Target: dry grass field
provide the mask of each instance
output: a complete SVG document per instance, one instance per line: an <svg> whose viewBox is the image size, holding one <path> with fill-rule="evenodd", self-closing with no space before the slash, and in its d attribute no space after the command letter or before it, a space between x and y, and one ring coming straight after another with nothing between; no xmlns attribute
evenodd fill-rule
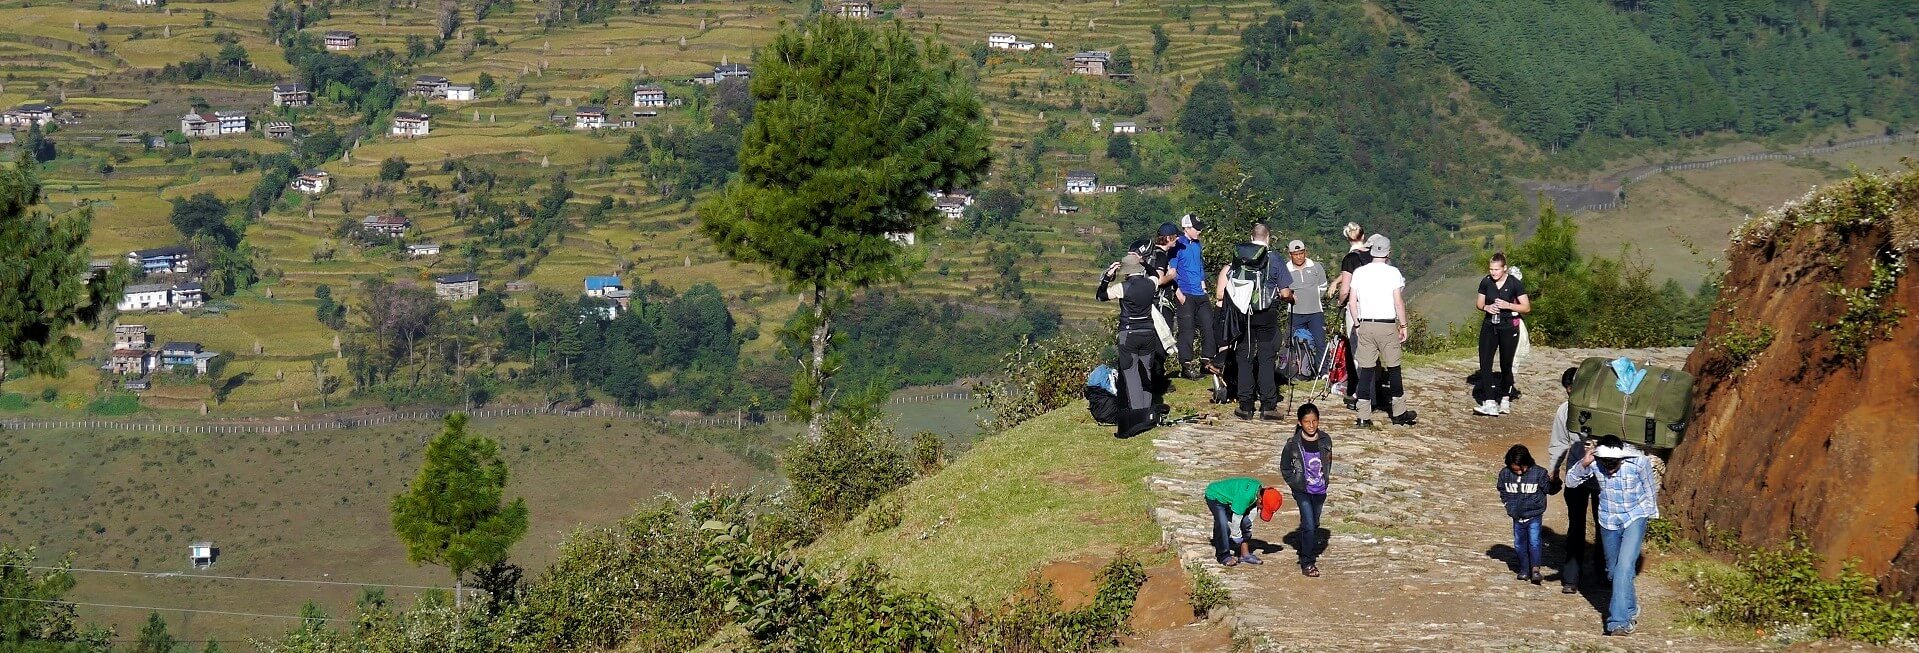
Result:
<svg viewBox="0 0 1919 653"><path fill-rule="evenodd" d="M346 615L360 590L350 587L190 579L195 574L439 586L452 584L444 569L411 565L389 525L389 501L417 472L426 440L439 430L437 423L421 422L402 426L278 435L176 435L62 431L15 431L0 440L0 480L9 495L0 512L0 541L39 548L40 559L50 562L71 551L76 567L183 574L175 579L82 573L68 599L84 602L177 607L290 615L311 599L335 615ZM473 430L498 440L512 474L507 496L527 499L532 524L512 559L534 573L551 558L561 537L579 526L611 522L665 492L685 496L712 486L748 487L773 479L763 453L785 436L773 433L664 433L642 425L585 418L546 418L476 420ZM283 620L166 613L174 636L189 640L273 635L290 627ZM82 608L83 620L114 625L123 636L133 636L146 614L135 610ZM202 573L190 569L185 556L187 542L210 539L221 549L218 564ZM408 604L418 591L394 589L388 595Z"/></svg>

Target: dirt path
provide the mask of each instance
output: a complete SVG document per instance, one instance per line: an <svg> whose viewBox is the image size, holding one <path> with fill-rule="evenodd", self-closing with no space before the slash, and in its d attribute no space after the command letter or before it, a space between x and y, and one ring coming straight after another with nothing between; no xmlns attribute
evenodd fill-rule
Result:
<svg viewBox="0 0 1919 653"><path fill-rule="evenodd" d="M1710 640L1677 628L1671 590L1649 575L1639 577L1643 619L1639 633L1629 638L1602 638L1604 591L1570 595L1560 593L1555 571L1541 587L1517 581L1512 570L1511 529L1492 485L1503 453L1513 442L1526 444L1543 460L1552 416L1563 394L1556 386L1559 371L1587 356L1628 354L1657 364L1681 365L1688 349L1634 351L1538 350L1521 366L1519 383L1525 397L1508 417L1490 418L1472 416L1463 379L1477 364L1466 359L1407 371L1408 399L1422 417L1416 427L1353 428L1353 413L1333 402L1322 409L1336 446L1331 488L1321 526L1332 533L1319 562L1322 578L1301 576L1291 533L1298 523L1292 502L1270 523L1255 523L1254 538L1282 544L1262 566L1218 567L1208 543L1210 521L1200 497L1207 481L1248 473L1278 484L1277 454L1292 425L1233 420L1165 428L1151 433L1167 472L1150 480L1159 500L1155 515L1167 541L1188 562L1199 562L1220 575L1236 598L1231 620L1256 651L1371 650L1751 650L1751 645ZM1554 496L1547 518L1548 561L1562 558L1557 534L1565 529L1564 503Z"/></svg>

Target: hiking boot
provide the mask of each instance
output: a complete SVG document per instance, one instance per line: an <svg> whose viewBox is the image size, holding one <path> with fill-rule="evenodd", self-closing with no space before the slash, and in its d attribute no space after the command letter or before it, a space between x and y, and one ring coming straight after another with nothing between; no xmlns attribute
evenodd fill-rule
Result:
<svg viewBox="0 0 1919 653"><path fill-rule="evenodd" d="M1357 399L1353 397L1348 397L1343 400L1344 407L1348 410L1357 410Z"/></svg>
<svg viewBox="0 0 1919 653"><path fill-rule="evenodd" d="M1190 361L1180 363L1181 371L1181 376L1186 379L1195 380L1201 378L1200 368L1197 363Z"/></svg>
<svg viewBox="0 0 1919 653"><path fill-rule="evenodd" d="M1373 422L1371 419L1363 418L1356 418L1354 424L1356 428L1373 428Z"/></svg>
<svg viewBox="0 0 1919 653"><path fill-rule="evenodd" d="M1530 583L1537 586L1543 584L1543 575L1537 570L1533 570L1529 579Z"/></svg>
<svg viewBox="0 0 1919 653"><path fill-rule="evenodd" d="M1263 561L1255 552L1249 552L1240 558L1240 562L1251 565L1263 565Z"/></svg>
<svg viewBox="0 0 1919 653"><path fill-rule="evenodd" d="M1497 408L1498 414L1502 415L1509 414L1512 408L1511 399L1510 397L1505 397L1500 399Z"/></svg>
<svg viewBox="0 0 1919 653"><path fill-rule="evenodd" d="M1411 426L1417 424L1417 412L1413 410L1407 410L1397 415L1393 416L1391 420L1392 424L1404 426Z"/></svg>
<svg viewBox="0 0 1919 653"><path fill-rule="evenodd" d="M1273 422L1284 421L1287 419L1285 414L1275 408L1271 409L1266 409L1261 411L1260 416L1263 421L1275 421Z"/></svg>
<svg viewBox="0 0 1919 653"><path fill-rule="evenodd" d="M1241 407L1236 409L1232 412L1234 416L1242 420L1251 420L1255 419L1255 413L1250 407Z"/></svg>
<svg viewBox="0 0 1919 653"><path fill-rule="evenodd" d="M1496 416L1500 414L1499 408L1497 403L1491 400L1487 400L1482 402L1474 408L1474 413L1483 416Z"/></svg>

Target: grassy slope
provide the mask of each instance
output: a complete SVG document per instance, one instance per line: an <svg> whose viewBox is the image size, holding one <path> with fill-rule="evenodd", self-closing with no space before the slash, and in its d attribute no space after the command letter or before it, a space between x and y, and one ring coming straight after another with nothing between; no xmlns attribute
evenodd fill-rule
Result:
<svg viewBox="0 0 1919 653"><path fill-rule="evenodd" d="M1116 441L1110 429L1093 423L1077 401L1001 434L988 437L936 475L921 479L898 493L905 508L901 526L878 534L865 534L859 521L815 545L813 556L838 562L868 556L897 576L906 587L927 591L947 600L997 601L1007 595L1044 562L1086 555L1107 555L1122 549L1138 550L1156 544L1160 531L1149 517L1151 498L1143 479L1157 468L1150 436Z"/></svg>

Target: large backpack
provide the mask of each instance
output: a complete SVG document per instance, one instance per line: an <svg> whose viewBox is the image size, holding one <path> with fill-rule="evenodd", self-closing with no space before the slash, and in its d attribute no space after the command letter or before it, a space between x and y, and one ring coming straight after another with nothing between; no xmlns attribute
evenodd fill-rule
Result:
<svg viewBox="0 0 1919 653"><path fill-rule="evenodd" d="M1089 374L1084 394L1088 402L1089 413L1097 423L1110 425L1117 424L1123 408L1117 393L1116 370L1103 364L1093 369Z"/></svg>
<svg viewBox="0 0 1919 653"><path fill-rule="evenodd" d="M1613 435L1628 443L1651 449L1672 449L1682 440L1689 418L1693 377L1683 370L1650 366L1642 366L1643 376L1630 394L1619 390L1619 375L1612 366L1612 358L1592 357L1584 360L1579 367L1570 390L1568 424L1570 430L1594 437Z"/></svg>
<svg viewBox="0 0 1919 653"><path fill-rule="evenodd" d="M1228 296L1246 313L1268 310L1276 290L1270 288L1269 273L1269 252L1266 246L1251 242L1235 245L1233 260L1228 273Z"/></svg>

